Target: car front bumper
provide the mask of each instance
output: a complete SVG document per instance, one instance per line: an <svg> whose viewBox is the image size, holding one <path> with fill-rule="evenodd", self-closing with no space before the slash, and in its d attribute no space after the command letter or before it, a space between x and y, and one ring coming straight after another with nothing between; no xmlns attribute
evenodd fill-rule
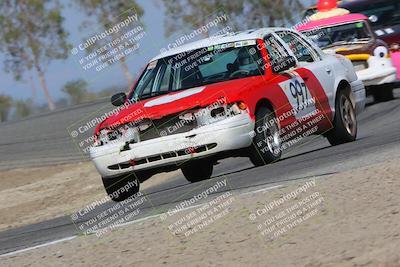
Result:
<svg viewBox="0 0 400 267"><path fill-rule="evenodd" d="M357 77L364 82L365 86L373 86L394 83L396 80L397 71L389 58L379 58L372 56L367 60L368 68L357 71Z"/></svg>
<svg viewBox="0 0 400 267"><path fill-rule="evenodd" d="M113 177L134 171L154 169L165 166L176 165L177 169L182 164L191 159L211 156L220 152L238 149L247 147L251 145L252 139L251 134L254 129L254 122L247 113L245 113L205 126L197 128L187 132L157 138L133 144L129 144L129 149L124 151L123 147L125 143L117 142L90 148L90 156L102 178Z"/></svg>

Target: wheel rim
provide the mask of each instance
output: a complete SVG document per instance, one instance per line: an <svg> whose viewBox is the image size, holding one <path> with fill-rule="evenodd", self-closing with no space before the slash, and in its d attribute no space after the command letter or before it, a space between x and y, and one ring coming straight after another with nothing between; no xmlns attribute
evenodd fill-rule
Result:
<svg viewBox="0 0 400 267"><path fill-rule="evenodd" d="M342 95L340 103L341 110L340 111L342 119L342 121L346 130L350 135L354 136L356 131L356 117L352 104L348 98L346 96Z"/></svg>
<svg viewBox="0 0 400 267"><path fill-rule="evenodd" d="M281 145L281 141L279 132L279 128L276 122L276 120L267 115L267 116L264 117L264 126L268 127L265 129L264 133L264 137L266 141L269 151L275 155L278 155L280 151Z"/></svg>

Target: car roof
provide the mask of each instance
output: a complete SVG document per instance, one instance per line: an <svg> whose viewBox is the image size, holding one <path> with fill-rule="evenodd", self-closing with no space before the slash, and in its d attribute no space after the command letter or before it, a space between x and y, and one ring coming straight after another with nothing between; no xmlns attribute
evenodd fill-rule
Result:
<svg viewBox="0 0 400 267"><path fill-rule="evenodd" d="M360 5L370 4L371 5L377 5L381 3L389 2L391 1L383 0L345 0L340 3L340 7L345 8L352 8L357 7Z"/></svg>
<svg viewBox="0 0 400 267"><path fill-rule="evenodd" d="M345 15L341 15L323 19L317 20L312 20L306 23L300 25L295 28L300 32L305 31L317 29L321 27L329 26L337 24L344 23L354 22L362 20L368 20L368 19L365 15L359 14L349 14Z"/></svg>
<svg viewBox="0 0 400 267"><path fill-rule="evenodd" d="M292 29L275 27L266 28L254 29L239 32L227 33L222 35L214 36L179 46L166 51L153 58L150 62L163 58L181 53L188 51L199 49L210 46L215 45L234 42L248 40L252 40L259 39L263 38L267 34L282 30L290 30Z"/></svg>

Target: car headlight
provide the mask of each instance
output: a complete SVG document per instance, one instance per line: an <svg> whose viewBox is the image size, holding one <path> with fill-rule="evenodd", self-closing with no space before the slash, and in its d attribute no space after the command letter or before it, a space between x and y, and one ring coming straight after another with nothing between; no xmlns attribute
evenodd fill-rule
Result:
<svg viewBox="0 0 400 267"><path fill-rule="evenodd" d="M115 129L102 129L97 137L97 139L94 145L99 146L111 143L112 142L121 142L125 143L126 142L135 143L140 141L138 131L138 127L132 127L131 125L127 124L128 125L123 125L118 127Z"/></svg>
<svg viewBox="0 0 400 267"><path fill-rule="evenodd" d="M147 119L143 121L141 121L141 122L137 124L137 129L141 132L145 131L146 130L152 126L152 121L148 119Z"/></svg>
<svg viewBox="0 0 400 267"><path fill-rule="evenodd" d="M108 143L109 142L108 133L111 130L106 129L102 129L97 135L96 137L95 135L95 139L94 146L96 147L101 146Z"/></svg>
<svg viewBox="0 0 400 267"><path fill-rule="evenodd" d="M185 114L181 117L191 118L197 120L197 124L199 127L215 123L226 119L243 113L248 111L246 104L243 102L236 102L238 103L215 105L210 107L204 108L192 113L191 115Z"/></svg>
<svg viewBox="0 0 400 267"><path fill-rule="evenodd" d="M375 48L374 52L374 56L380 58L386 58L388 55L388 50L387 48L383 46L378 46L380 47Z"/></svg>

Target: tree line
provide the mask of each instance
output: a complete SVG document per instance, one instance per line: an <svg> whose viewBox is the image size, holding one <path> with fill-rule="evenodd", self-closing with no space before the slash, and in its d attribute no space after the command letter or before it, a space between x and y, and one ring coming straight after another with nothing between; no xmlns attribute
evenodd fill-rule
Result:
<svg viewBox="0 0 400 267"><path fill-rule="evenodd" d="M72 45L68 42L69 33L65 26L63 12L65 7L59 0L1 0L0 5L0 52L3 56L3 68L5 72L12 74L15 81L29 81L32 93L31 99L14 101L8 96L0 95L0 121L6 120L10 109L14 107L18 117L28 116L36 94L36 86L34 77L39 81L39 85L46 99L48 110L53 111L56 105L47 84L48 68L51 62L66 59L70 56ZM269 26L283 26L294 22L296 15L303 9L300 0L249 0L245 1L233 0L153 0L157 5L161 5L165 13L165 20L164 27L167 36L202 26L207 23L209 16L217 11L225 13L229 19L229 23L236 30L241 30ZM128 14L127 10L134 10L140 20L143 16L145 11L135 0L72 0L72 7L84 11L85 17L80 24L82 28L95 28L103 31L112 25L116 18L123 20ZM89 92L87 83L83 80L77 79L66 84L61 88L69 96L69 103L76 104L95 99L99 95ZM119 58L119 64L126 80L128 87L132 82L132 76L126 63L126 57ZM96 42L92 48L85 51L88 55L92 50L103 46L105 42L118 38L121 32L117 32L100 42ZM106 89L100 95L106 94Z"/></svg>

